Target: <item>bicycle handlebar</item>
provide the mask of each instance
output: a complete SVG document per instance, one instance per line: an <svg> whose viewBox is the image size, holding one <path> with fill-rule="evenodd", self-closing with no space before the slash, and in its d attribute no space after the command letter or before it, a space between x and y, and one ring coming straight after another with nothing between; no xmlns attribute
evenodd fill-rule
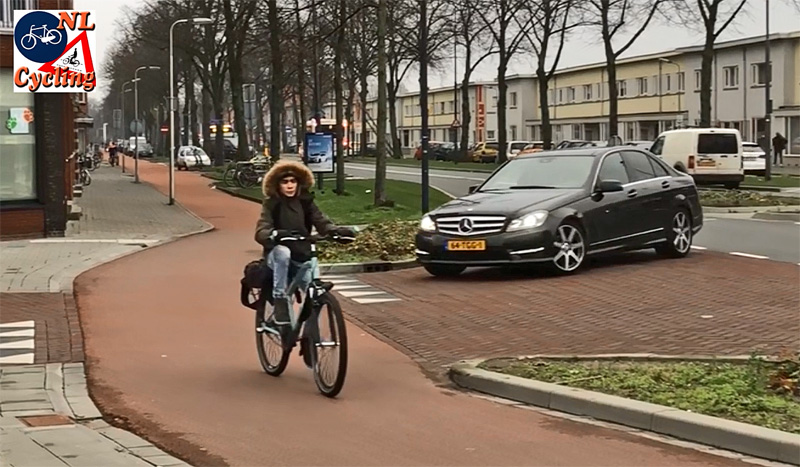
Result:
<svg viewBox="0 0 800 467"><path fill-rule="evenodd" d="M308 241L312 243L316 243L320 241L329 240L333 240L337 242L344 243L350 243L355 241L355 237L345 236L341 236L337 234L333 234L324 236L320 235L315 235L303 236L297 235L282 237L279 239L275 238L275 234L273 232L273 239L279 243L286 241Z"/></svg>

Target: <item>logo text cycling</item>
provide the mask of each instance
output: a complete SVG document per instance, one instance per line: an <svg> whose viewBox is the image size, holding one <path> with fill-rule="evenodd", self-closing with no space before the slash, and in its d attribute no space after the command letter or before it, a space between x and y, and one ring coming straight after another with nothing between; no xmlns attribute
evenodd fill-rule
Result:
<svg viewBox="0 0 800 467"><path fill-rule="evenodd" d="M97 85L94 59L95 53L95 16L93 11L33 10L14 11L14 92L25 93L33 92L56 93L83 93L93 91Z"/></svg>

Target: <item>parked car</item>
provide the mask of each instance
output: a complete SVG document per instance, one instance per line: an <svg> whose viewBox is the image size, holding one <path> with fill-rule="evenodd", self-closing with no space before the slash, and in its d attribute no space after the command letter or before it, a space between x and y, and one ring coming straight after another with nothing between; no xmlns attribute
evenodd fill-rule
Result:
<svg viewBox="0 0 800 467"><path fill-rule="evenodd" d="M468 158L473 162L491 163L496 162L499 146L499 142L478 142L473 147L468 150Z"/></svg>
<svg viewBox="0 0 800 467"><path fill-rule="evenodd" d="M444 142L437 145L433 150L431 156L433 160L442 161L446 161L461 162L460 153L461 155L462 151L456 151L456 144L452 142Z"/></svg>
<svg viewBox="0 0 800 467"><path fill-rule="evenodd" d="M742 142L743 158L743 166L745 174L760 175L764 176L766 169L766 153L757 143L751 142Z"/></svg>
<svg viewBox="0 0 800 467"><path fill-rule="evenodd" d="M455 276L469 267L534 264L547 264L562 273L572 273L582 267L587 256L606 252L653 248L665 256L682 257L689 253L694 235L703 227L703 217L696 186L692 178L674 169L646 151L628 147L588 148L545 152L517 157L501 167L479 186L471 187L470 194L441 206L423 217L415 240L417 257L429 273L436 276Z"/></svg>
<svg viewBox="0 0 800 467"><path fill-rule="evenodd" d="M191 168L207 167L212 165L212 161L206 152L202 148L195 146L181 146L178 150L177 156L175 162L176 167L179 169L188 170Z"/></svg>
<svg viewBox="0 0 800 467"><path fill-rule="evenodd" d="M428 149L430 158L432 158L436 148L444 142L437 141L433 141L429 140L428 143ZM422 147L420 143L415 150L414 155L415 160L422 160Z"/></svg>
<svg viewBox="0 0 800 467"><path fill-rule="evenodd" d="M653 141L629 141L625 143L623 143L627 146L631 146L636 147L640 149L644 149L649 150L653 143Z"/></svg>
<svg viewBox="0 0 800 467"><path fill-rule="evenodd" d="M738 130L723 128L690 128L685 129L672 130L661 133L651 147L650 152L660 157L673 168L692 176L698 185L707 184L722 184L728 189L737 189L744 178L743 152L741 136Z"/></svg>
<svg viewBox="0 0 800 467"><path fill-rule="evenodd" d="M506 156L507 159L512 159L518 155L523 149L531 143L530 141L509 141L508 144L508 148Z"/></svg>
<svg viewBox="0 0 800 467"><path fill-rule="evenodd" d="M544 143L541 141L535 141L527 145L520 151L518 155L532 154L540 152L544 150Z"/></svg>

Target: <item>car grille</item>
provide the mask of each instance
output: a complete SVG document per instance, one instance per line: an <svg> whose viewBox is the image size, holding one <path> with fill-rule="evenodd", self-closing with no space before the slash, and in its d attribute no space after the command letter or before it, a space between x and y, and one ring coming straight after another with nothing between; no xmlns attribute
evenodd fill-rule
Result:
<svg viewBox="0 0 800 467"><path fill-rule="evenodd" d="M504 216L452 216L450 217L441 217L436 219L438 229L441 233L460 236L472 236L493 234L502 232L506 219Z"/></svg>

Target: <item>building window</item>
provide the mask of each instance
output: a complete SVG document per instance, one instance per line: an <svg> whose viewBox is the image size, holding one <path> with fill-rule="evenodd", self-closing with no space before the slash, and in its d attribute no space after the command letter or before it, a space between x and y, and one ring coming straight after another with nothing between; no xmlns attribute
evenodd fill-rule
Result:
<svg viewBox="0 0 800 467"><path fill-rule="evenodd" d="M666 78L666 92L672 92L672 81L671 76L673 75L667 74L665 78Z"/></svg>
<svg viewBox="0 0 800 467"><path fill-rule="evenodd" d="M607 86L607 83L597 83L595 87L596 87L596 98L602 100L607 93L603 91L605 91L605 86Z"/></svg>
<svg viewBox="0 0 800 467"><path fill-rule="evenodd" d="M3 97L0 107L0 114L6 123L0 128L0 191L0 201L10 201L33 200L37 198L36 175L35 134L34 128L35 122L34 93L14 93L13 88L13 78L12 69L4 69L0 73L0 93Z"/></svg>
<svg viewBox="0 0 800 467"><path fill-rule="evenodd" d="M439 114L444 114L445 112L445 102L441 102L440 104L439 102Z"/></svg>
<svg viewBox="0 0 800 467"><path fill-rule="evenodd" d="M696 69L695 71L694 69L695 79L695 90L700 90L701 88L701 78L702 74L700 69Z"/></svg>
<svg viewBox="0 0 800 467"><path fill-rule="evenodd" d="M763 61L762 63L756 63L752 65L752 82L754 86L762 86L766 84L769 78L766 65Z"/></svg>
<svg viewBox="0 0 800 467"><path fill-rule="evenodd" d="M593 99L592 94L592 85L584 85L583 88L583 99L586 101L590 101Z"/></svg>
<svg viewBox="0 0 800 467"><path fill-rule="evenodd" d="M618 97L626 97L627 95L627 81L623 80L619 80L621 81L617 81L617 93Z"/></svg>
<svg viewBox="0 0 800 467"><path fill-rule="evenodd" d="M512 108L516 108L517 106L517 93L515 92L511 92L510 95L510 107Z"/></svg>
<svg viewBox="0 0 800 467"><path fill-rule="evenodd" d="M495 131L493 130L487 130L487 140L491 140L490 141L495 139Z"/></svg>
<svg viewBox="0 0 800 467"><path fill-rule="evenodd" d="M511 125L510 128L510 132L511 134L510 138L512 141L517 140L517 126L515 125Z"/></svg>
<svg viewBox="0 0 800 467"><path fill-rule="evenodd" d="M724 77L724 89L733 89L738 88L739 82L739 70L738 66L723 67Z"/></svg>
<svg viewBox="0 0 800 467"><path fill-rule="evenodd" d="M685 90L685 72L681 72L677 74L677 87L679 92L681 92Z"/></svg>
<svg viewBox="0 0 800 467"><path fill-rule="evenodd" d="M493 96L492 97L492 107L496 108L497 106L498 97L499 96L495 95Z"/></svg>
<svg viewBox="0 0 800 467"><path fill-rule="evenodd" d="M637 92L639 96L643 96L648 94L648 78L644 77L640 78L637 78Z"/></svg>
<svg viewBox="0 0 800 467"><path fill-rule="evenodd" d="M449 103L450 113L455 113L456 106L455 105L455 101L453 100L452 99Z"/></svg>
<svg viewBox="0 0 800 467"><path fill-rule="evenodd" d="M563 88L559 88L561 89L558 89L558 103L560 104L564 102L564 92L563 94L564 89Z"/></svg>
<svg viewBox="0 0 800 467"><path fill-rule="evenodd" d="M581 134L581 125L579 124L573 124L572 127L572 137L575 139L580 139L584 136L582 135Z"/></svg>
<svg viewBox="0 0 800 467"><path fill-rule="evenodd" d="M567 94L568 102L573 104L576 100L576 88L574 87L570 87L568 88L567 89Z"/></svg>

